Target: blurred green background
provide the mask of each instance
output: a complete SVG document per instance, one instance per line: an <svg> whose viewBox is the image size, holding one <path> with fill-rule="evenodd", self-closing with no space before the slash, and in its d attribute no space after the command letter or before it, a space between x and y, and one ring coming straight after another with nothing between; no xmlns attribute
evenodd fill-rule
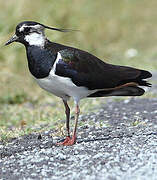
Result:
<svg viewBox="0 0 157 180"><path fill-rule="evenodd" d="M52 41L76 47L85 50L110 63L125 65L156 71L157 67L157 9L157 1L153 0L97 0L38 0L34 1L30 0L0 0L0 82L0 132L2 140L7 138L24 134L28 132L32 132L33 127L39 127L44 124L43 128L39 128L41 131L48 127L55 128L62 125L59 120L64 118L64 110L60 99L53 96L43 91L36 85L28 71L24 46L18 43L5 47L4 44L14 32L16 25L20 22L26 20L32 20L54 27L75 29L80 31L78 32L63 33L47 30L46 33L48 38ZM83 114L92 110L99 104L106 101L103 99L96 99L92 100L83 100L81 107ZM49 123L49 127L44 125Z"/></svg>

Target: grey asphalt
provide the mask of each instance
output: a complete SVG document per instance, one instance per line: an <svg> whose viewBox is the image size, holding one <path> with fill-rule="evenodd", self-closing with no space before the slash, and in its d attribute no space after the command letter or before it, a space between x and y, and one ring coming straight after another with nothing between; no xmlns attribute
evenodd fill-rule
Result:
<svg viewBox="0 0 157 180"><path fill-rule="evenodd" d="M57 138L50 137L51 131L44 132L41 139L38 138L38 134L33 134L15 139L11 140L7 145L0 143L0 180L37 179L42 179L46 180L50 179L55 180L157 180L157 98L152 98L133 98L122 100L112 99L108 99L106 104L102 105L101 106L98 111L81 116L79 121L84 123L78 127L78 141L76 145L67 147L61 147L56 145ZM155 92L154 88L151 89Z"/></svg>

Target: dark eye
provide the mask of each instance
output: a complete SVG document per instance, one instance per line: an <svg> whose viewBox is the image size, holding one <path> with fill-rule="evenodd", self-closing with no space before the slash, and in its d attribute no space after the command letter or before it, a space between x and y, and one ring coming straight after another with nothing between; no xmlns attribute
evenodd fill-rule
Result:
<svg viewBox="0 0 157 180"><path fill-rule="evenodd" d="M30 28L29 27L25 27L24 32L26 33L30 32Z"/></svg>

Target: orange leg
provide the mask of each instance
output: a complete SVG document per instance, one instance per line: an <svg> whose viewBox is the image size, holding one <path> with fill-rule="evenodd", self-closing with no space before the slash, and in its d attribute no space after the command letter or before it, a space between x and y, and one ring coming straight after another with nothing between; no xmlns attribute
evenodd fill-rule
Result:
<svg viewBox="0 0 157 180"><path fill-rule="evenodd" d="M76 137L77 139L76 134L76 133L78 121L80 111L78 103L76 106L75 115L75 126L73 132L72 138L70 138L70 135L66 137L66 138L63 142L59 143L56 144L58 145L63 145L68 146L72 145L76 143Z"/></svg>

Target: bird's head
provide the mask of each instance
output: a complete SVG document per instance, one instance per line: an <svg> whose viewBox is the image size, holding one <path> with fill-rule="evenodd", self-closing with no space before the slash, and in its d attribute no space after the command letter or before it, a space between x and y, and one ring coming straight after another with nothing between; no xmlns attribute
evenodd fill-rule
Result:
<svg viewBox="0 0 157 180"><path fill-rule="evenodd" d="M5 45L8 45L12 43L13 42L19 42L25 45L29 45L44 46L45 41L46 39L44 31L46 29L44 28L54 30L62 32L67 32L72 30L66 29L59 29L47 26L40 23L35 22L31 21L25 21L20 23L16 26L16 30L14 35L7 41Z"/></svg>

